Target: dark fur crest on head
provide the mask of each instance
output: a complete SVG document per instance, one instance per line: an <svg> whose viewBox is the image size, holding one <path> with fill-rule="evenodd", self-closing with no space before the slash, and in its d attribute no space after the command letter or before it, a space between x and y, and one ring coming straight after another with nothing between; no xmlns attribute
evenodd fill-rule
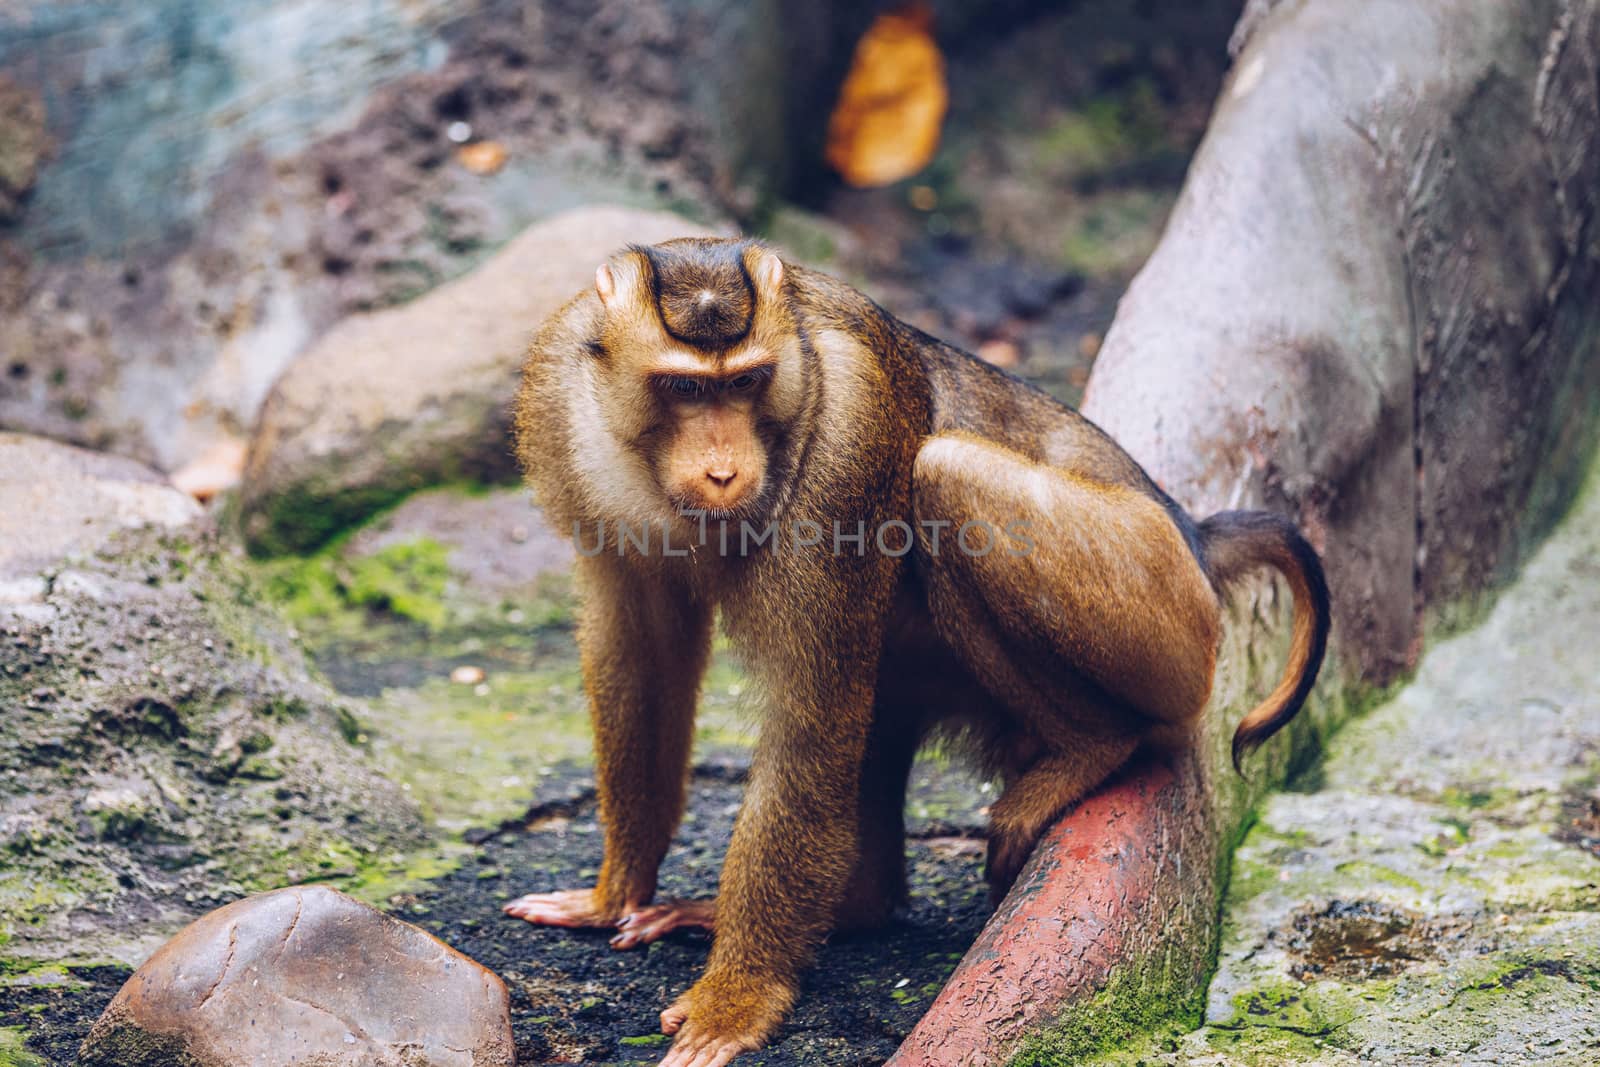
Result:
<svg viewBox="0 0 1600 1067"><path fill-rule="evenodd" d="M719 349L741 342L752 326L756 290L743 263L744 242L706 242L681 249L669 245L635 248L649 262L652 285L662 323L673 338L702 348Z"/></svg>

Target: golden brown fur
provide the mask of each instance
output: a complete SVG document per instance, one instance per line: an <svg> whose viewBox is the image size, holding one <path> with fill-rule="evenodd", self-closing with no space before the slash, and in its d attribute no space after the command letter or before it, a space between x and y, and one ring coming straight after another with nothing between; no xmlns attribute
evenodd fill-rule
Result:
<svg viewBox="0 0 1600 1067"><path fill-rule="evenodd" d="M765 1040L792 1005L801 971L829 929L880 922L905 898L902 809L914 750L936 729L961 739L980 766L1005 782L993 809L988 875L997 895L1010 885L1045 826L1150 740L1185 739L1209 698L1219 634L1221 585L1259 563L1283 570L1297 598L1292 668L1282 687L1240 725L1236 753L1262 741L1298 710L1320 663L1328 623L1326 591L1316 557L1289 524L1261 513L1233 513L1194 524L1104 433L1043 394L891 318L853 289L749 242L692 240L620 253L543 330L531 348L517 405L517 447L529 482L557 529L576 533L584 607L579 637L593 712L606 857L595 889L524 897L506 910L534 922L621 926L619 948L648 941L679 924L716 925L706 975L662 1016L664 1029L679 1036L665 1063L712 1067ZM716 609L768 704L746 794L715 901L652 903L656 872L682 811L693 711ZM739 552L744 524L779 527L779 541ZM650 524L659 536L646 550L617 523ZM788 534L808 521L825 533L819 545ZM966 537L986 522L989 551ZM865 543L833 539L833 523Z"/></svg>

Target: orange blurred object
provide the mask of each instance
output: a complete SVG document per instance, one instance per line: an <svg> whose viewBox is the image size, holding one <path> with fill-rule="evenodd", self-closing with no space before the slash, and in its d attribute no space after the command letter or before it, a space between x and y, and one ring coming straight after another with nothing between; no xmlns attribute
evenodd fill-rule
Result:
<svg viewBox="0 0 1600 1067"><path fill-rule="evenodd" d="M205 452L170 475L170 480L173 485L203 503L212 499L218 494L239 484L246 457L246 446L244 442L233 438L225 438L211 445Z"/></svg>
<svg viewBox="0 0 1600 1067"><path fill-rule="evenodd" d="M859 41L829 124L825 158L847 183L859 187L882 186L907 178L927 165L937 150L948 101L943 58L932 35L932 14L927 4L919 3L878 16Z"/></svg>
<svg viewBox="0 0 1600 1067"><path fill-rule="evenodd" d="M1007 369L1016 367L1020 361L1020 350L1015 343L1001 339L991 339L980 344L977 350L977 355L990 364Z"/></svg>
<svg viewBox="0 0 1600 1067"><path fill-rule="evenodd" d="M457 158L466 169L477 175L490 175L499 171L508 160L508 152L500 142L489 140L466 145L457 150Z"/></svg>

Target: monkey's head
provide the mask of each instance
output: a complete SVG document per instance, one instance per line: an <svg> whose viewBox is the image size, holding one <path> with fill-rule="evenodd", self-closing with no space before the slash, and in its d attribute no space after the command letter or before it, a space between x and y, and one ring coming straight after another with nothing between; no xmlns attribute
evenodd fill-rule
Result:
<svg viewBox="0 0 1600 1067"><path fill-rule="evenodd" d="M785 266L774 252L756 243L738 240L684 239L650 247L631 247L597 268L594 285L603 311L598 341L591 345L599 403L595 406L610 437L625 449L628 461L647 470L667 503L680 514L702 511L714 518L753 517L771 504L776 457L783 451L803 405L801 352L785 294Z"/></svg>

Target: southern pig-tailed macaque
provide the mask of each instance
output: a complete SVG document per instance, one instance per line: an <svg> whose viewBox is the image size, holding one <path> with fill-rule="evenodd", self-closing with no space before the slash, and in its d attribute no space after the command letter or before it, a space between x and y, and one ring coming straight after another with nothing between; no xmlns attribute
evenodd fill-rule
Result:
<svg viewBox="0 0 1600 1067"><path fill-rule="evenodd" d="M1004 786L992 808L986 874L996 898L1010 886L1044 829L1145 745L1186 742L1211 693L1225 586L1258 565L1281 571L1295 598L1290 664L1284 682L1236 728L1234 760L1275 733L1302 707L1322 661L1330 617L1318 556L1288 521L1266 512L1228 512L1195 522L1111 440L1077 413L1018 380L899 321L838 280L788 263L756 241L694 239L623 250L597 269L594 285L560 310L532 343L517 404L518 455L549 520L579 544L580 646L595 735L605 854L595 887L522 897L505 910L532 923L616 928L615 947L639 946L685 925L714 931L705 974L661 1015L671 1067L717 1067L768 1039L793 1005L802 972L829 931L882 923L906 898L902 803L915 750L938 733ZM654 902L658 869L683 811L695 704L709 651L717 614L764 699L759 740L715 900Z"/></svg>

